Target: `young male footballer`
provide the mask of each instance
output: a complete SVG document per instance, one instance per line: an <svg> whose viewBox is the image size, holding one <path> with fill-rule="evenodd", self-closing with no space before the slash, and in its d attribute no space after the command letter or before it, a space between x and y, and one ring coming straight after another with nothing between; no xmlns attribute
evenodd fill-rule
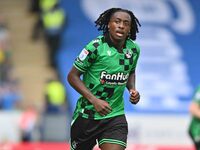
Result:
<svg viewBox="0 0 200 150"><path fill-rule="evenodd" d="M68 81L73 88L82 95L77 102L76 108L73 115L73 120L71 124L71 138L70 142L71 146L71 150L92 150L97 141L100 150L125 150L127 143L128 128L124 110L124 103L123 94L126 87L130 93L130 103L137 104L140 98L139 92L136 90L135 83L135 71L140 52L139 46L135 43L136 37L136 33L138 33L138 28L140 24L138 20L130 10L119 8L112 8L103 12L95 22L96 25L99 31L102 31L102 34L87 44L75 61L71 70L68 75Z"/></svg>

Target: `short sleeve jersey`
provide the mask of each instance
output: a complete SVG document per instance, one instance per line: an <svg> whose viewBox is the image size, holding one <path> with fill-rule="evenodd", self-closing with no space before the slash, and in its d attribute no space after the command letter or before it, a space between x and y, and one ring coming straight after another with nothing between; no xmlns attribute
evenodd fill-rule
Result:
<svg viewBox="0 0 200 150"><path fill-rule="evenodd" d="M139 46L135 42L130 39L127 39L123 49L123 52L119 53L112 43L108 36L99 36L94 40L93 40L84 48L76 59L74 65L79 71L83 72L83 81L86 87L98 98L107 101L112 108L112 112L104 116L99 115L95 110L93 106L88 100L81 96L78 100L74 114L74 118L81 114L84 118L89 118L97 120L102 119L108 118L124 114L124 104L123 95L129 75L135 71L136 66L140 52Z"/></svg>
<svg viewBox="0 0 200 150"><path fill-rule="evenodd" d="M193 137L196 139L196 138L200 138L200 118L198 118L194 116L193 117L191 123L189 127L190 132L191 132ZM200 107L200 85L196 90L193 98L193 102L197 103Z"/></svg>

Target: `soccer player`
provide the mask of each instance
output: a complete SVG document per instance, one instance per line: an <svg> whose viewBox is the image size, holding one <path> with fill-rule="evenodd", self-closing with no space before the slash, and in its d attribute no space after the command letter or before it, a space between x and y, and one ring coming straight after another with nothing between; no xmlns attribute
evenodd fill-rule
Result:
<svg viewBox="0 0 200 150"><path fill-rule="evenodd" d="M126 87L130 93L130 102L134 104L139 103L140 95L135 86L135 71L140 52L140 48L134 41L136 38L136 34L140 25L139 21L131 11L119 8L111 8L102 13L95 22L99 31L103 31L103 34L98 37L87 44L75 61L71 70L68 75L68 81L75 90L81 94L81 96L78 100L71 125L71 138L70 142L71 146L71 150L92 150L97 141L101 150L123 150L126 148L127 140L128 128L124 110L124 103L123 94ZM80 78L82 74L84 78Z"/></svg>
<svg viewBox="0 0 200 150"><path fill-rule="evenodd" d="M189 134L195 146L196 150L200 150L200 85L196 90L192 101L189 108L189 111L192 116L192 118L191 122L189 126Z"/></svg>

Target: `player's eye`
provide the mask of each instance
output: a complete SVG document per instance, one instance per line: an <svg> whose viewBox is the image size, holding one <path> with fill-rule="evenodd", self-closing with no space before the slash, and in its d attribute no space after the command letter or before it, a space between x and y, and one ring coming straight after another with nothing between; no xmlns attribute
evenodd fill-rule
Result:
<svg viewBox="0 0 200 150"><path fill-rule="evenodd" d="M115 21L116 24L120 24L121 21L119 20L115 20Z"/></svg>
<svg viewBox="0 0 200 150"><path fill-rule="evenodd" d="M126 21L124 23L125 26L130 26L130 22Z"/></svg>

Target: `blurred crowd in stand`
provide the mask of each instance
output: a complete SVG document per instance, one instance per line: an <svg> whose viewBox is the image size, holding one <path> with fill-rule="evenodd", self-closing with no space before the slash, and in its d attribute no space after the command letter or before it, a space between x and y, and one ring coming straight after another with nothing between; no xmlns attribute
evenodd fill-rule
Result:
<svg viewBox="0 0 200 150"><path fill-rule="evenodd" d="M16 109L19 105L19 103L22 98L22 96L19 90L19 81L16 79L15 78L12 72L13 72L12 54L12 49L10 37L10 33L4 17L0 15L0 109L3 110L11 110Z"/></svg>
<svg viewBox="0 0 200 150"><path fill-rule="evenodd" d="M29 11L36 16L36 20L32 31L32 40L35 41L39 40L41 36L43 38L46 45L47 50L48 54L48 60L49 66L56 70L57 70L57 55L62 41L62 37L63 33L66 28L67 24L67 18L66 14L64 10L60 5L60 1L58 0L31 0Z"/></svg>
<svg viewBox="0 0 200 150"><path fill-rule="evenodd" d="M25 109L22 114L22 116L20 122L21 136L21 140L25 142L33 141L37 140L38 141L66 141L67 139L67 130L66 132L67 118L68 108L66 92L64 85L60 82L58 78L51 78L46 81L46 84L44 88L44 106L42 111L37 111L35 106L31 104L25 108Z"/></svg>
<svg viewBox="0 0 200 150"><path fill-rule="evenodd" d="M44 141L67 141L67 135L66 127L67 123L66 119L67 119L66 115L68 110L67 97L66 90L63 84L60 80L59 73L57 67L58 67L57 62L57 55L60 49L60 46L62 41L62 37L63 33L67 26L67 18L66 14L64 10L60 5L60 0L30 0L28 8L29 13L33 14L35 19L35 23L33 25L31 36L32 41L36 42L41 39L44 40L44 44L46 45L47 56L48 60L48 66L54 71L56 76L47 80L45 85L44 92L44 106L42 112L38 112L41 114L38 118L34 110L34 107L28 107L23 116L21 128L22 132L22 141L31 141L35 139L33 134L39 132L39 136L37 140Z"/></svg>
<svg viewBox="0 0 200 150"><path fill-rule="evenodd" d="M68 19L65 11L62 7L60 2L62 2L59 0L30 0L29 2L28 11L35 16L35 22L33 25L31 36L31 39L35 42L38 40L43 39L47 49L48 63L49 67L52 68L55 73L55 77L52 78L47 80L46 85L44 92L45 98L45 106L44 110L49 113L56 112L60 112L67 111L65 110L67 109L62 107L66 105L66 91L64 86L60 79L59 70L58 72L57 66L58 68L57 59L57 55L61 47L63 34L67 26Z"/></svg>
<svg viewBox="0 0 200 150"><path fill-rule="evenodd" d="M29 102L24 105L22 99L23 98L19 88L20 84L20 80L13 77L12 71L14 67L12 60L12 48L10 40L9 29L6 23L4 18L0 14L0 109L4 111L5 110L20 110L21 116L19 122L19 128L21 135L21 141L27 142L28 141L33 141L37 140L42 141L67 141L66 115L68 107L67 101L66 90L62 82L60 81L59 74L57 67L57 56L62 40L62 36L67 24L67 17L65 12L62 7L60 7L60 0L29 0L28 13L33 14L36 19L31 32L31 38L33 42L36 42L42 38L46 46L48 59L48 67L52 68L57 76L53 78L47 80L46 85L44 89L44 107L42 111L38 111L34 103Z"/></svg>

